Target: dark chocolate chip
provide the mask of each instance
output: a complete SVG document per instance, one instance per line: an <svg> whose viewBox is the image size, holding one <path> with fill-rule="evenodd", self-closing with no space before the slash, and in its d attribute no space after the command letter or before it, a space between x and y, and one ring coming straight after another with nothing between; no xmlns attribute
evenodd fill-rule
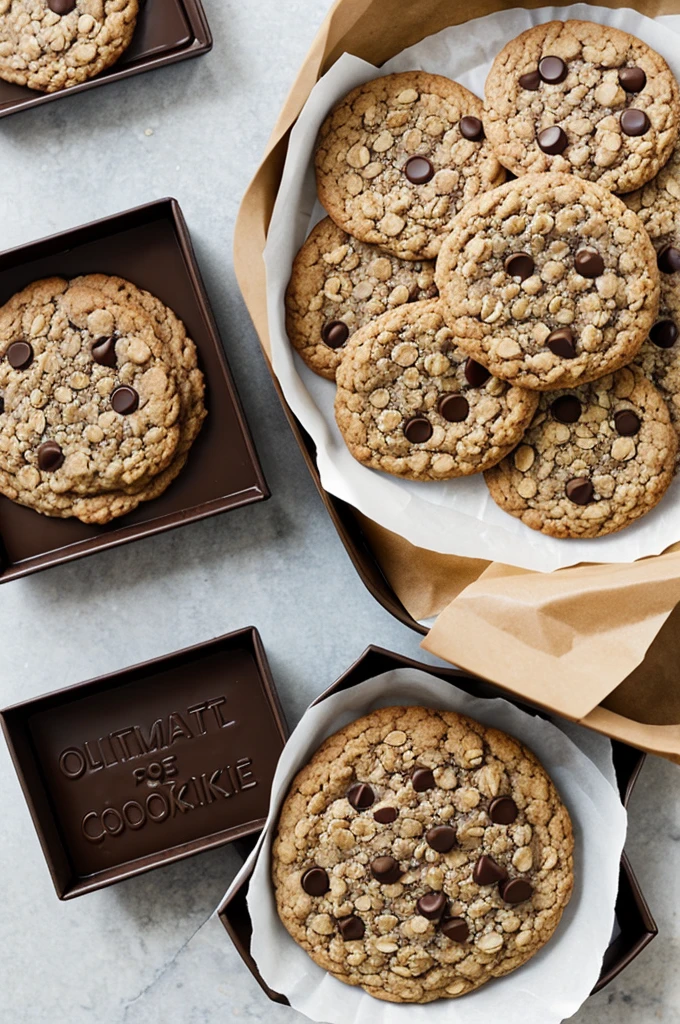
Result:
<svg viewBox="0 0 680 1024"><path fill-rule="evenodd" d="M504 264L506 272L513 277L517 277L523 281L529 278L533 275L535 267L534 261L531 256L525 253L516 253L507 257Z"/></svg>
<svg viewBox="0 0 680 1024"><path fill-rule="evenodd" d="M584 249L577 252L575 259L575 268L580 275L586 278L593 279L603 274L605 269L604 260L600 254L591 250Z"/></svg>
<svg viewBox="0 0 680 1024"><path fill-rule="evenodd" d="M624 134L633 137L641 136L647 133L651 126L650 120L644 111L633 108L629 108L621 115L621 127Z"/></svg>
<svg viewBox="0 0 680 1024"><path fill-rule="evenodd" d="M641 422L638 416L631 410L620 410L615 414L614 419L615 427L620 436L635 436L639 431L641 427Z"/></svg>
<svg viewBox="0 0 680 1024"><path fill-rule="evenodd" d="M466 116L461 119L459 127L463 137L470 141L481 141L484 137L484 130L482 121L478 118L473 116Z"/></svg>
<svg viewBox="0 0 680 1024"><path fill-rule="evenodd" d="M568 327L564 327L552 332L546 340L546 344L552 353L562 358L571 359L576 357L576 350L572 331Z"/></svg>
<svg viewBox="0 0 680 1024"><path fill-rule="evenodd" d="M619 81L622 88L629 93L638 93L645 87L647 80L647 76L643 69L636 67L622 68L619 72Z"/></svg>
<svg viewBox="0 0 680 1024"><path fill-rule="evenodd" d="M425 792L435 787L435 782L433 773L430 769L424 768L418 768L412 774L411 779L413 787L416 792Z"/></svg>
<svg viewBox="0 0 680 1024"><path fill-rule="evenodd" d="M657 323L650 332L650 340L658 347L664 349L671 348L675 343L678 337L678 329L675 323L670 320L664 320Z"/></svg>
<svg viewBox="0 0 680 1024"><path fill-rule="evenodd" d="M417 909L419 914L429 920L438 920L442 917L447 905L447 897L441 892L428 893L417 901Z"/></svg>
<svg viewBox="0 0 680 1024"><path fill-rule="evenodd" d="M499 884L499 893L504 902L511 904L518 904L528 901L533 895L533 887L525 879L512 879Z"/></svg>
<svg viewBox="0 0 680 1024"><path fill-rule="evenodd" d="M574 478L568 482L565 489L567 498L575 504L584 506L588 504L593 500L594 494L594 489L591 481L583 477Z"/></svg>
<svg viewBox="0 0 680 1024"><path fill-rule="evenodd" d="M542 151L549 155L558 155L562 153L568 145L568 138L563 129L558 126L551 126L541 131L538 136L538 144Z"/></svg>
<svg viewBox="0 0 680 1024"><path fill-rule="evenodd" d="M565 423L574 423L578 421L582 411L579 399L572 395L564 395L554 401L551 406L551 412L554 418L560 422Z"/></svg>
<svg viewBox="0 0 680 1024"><path fill-rule="evenodd" d="M347 797L351 805L358 810L362 810L371 806L375 801L375 794L371 787L363 783L359 783L352 786L348 792Z"/></svg>
<svg viewBox="0 0 680 1024"><path fill-rule="evenodd" d="M305 872L301 879L301 884L304 891L311 896L319 897L328 892L330 887L328 876L325 870L316 865Z"/></svg>
<svg viewBox="0 0 680 1024"><path fill-rule="evenodd" d="M473 874L473 878L476 884L483 886L489 886L504 881L507 877L507 871L492 858L486 855L482 855L476 863Z"/></svg>
<svg viewBox="0 0 680 1024"><path fill-rule="evenodd" d="M426 157L420 156L414 156L407 161L404 167L404 174L411 183L418 185L428 183L435 175L434 167Z"/></svg>
<svg viewBox="0 0 680 1024"><path fill-rule="evenodd" d="M449 422L463 422L467 417L469 413L469 404L465 397L461 395L449 395L442 398L438 405L438 410L441 416Z"/></svg>
<svg viewBox="0 0 680 1024"><path fill-rule="evenodd" d="M429 421L424 417L414 417L405 424L404 433L408 441L412 444L419 444L427 442L431 437L433 433L433 428Z"/></svg>
<svg viewBox="0 0 680 1024"><path fill-rule="evenodd" d="M65 15L71 12L76 6L76 0L48 0L48 6L53 12L59 15Z"/></svg>
<svg viewBox="0 0 680 1024"><path fill-rule="evenodd" d="M135 412L139 405L139 395L133 388L124 385L114 389L111 396L111 405L115 412L121 415L129 415Z"/></svg>
<svg viewBox="0 0 680 1024"><path fill-rule="evenodd" d="M491 375L488 369L481 364L470 358L468 358L465 365L465 377L469 385L476 388L482 387L489 379Z"/></svg>
<svg viewBox="0 0 680 1024"><path fill-rule="evenodd" d="M7 351L7 358L11 366L15 369L21 370L25 369L32 363L34 355L32 347L28 342L22 341L12 342Z"/></svg>
<svg viewBox="0 0 680 1024"><path fill-rule="evenodd" d="M53 472L62 466L65 460L61 447L56 441L47 441L40 445L37 451L38 466L42 472Z"/></svg>
<svg viewBox="0 0 680 1024"><path fill-rule="evenodd" d="M344 322L336 320L328 323L323 327L322 334L322 341L330 348L337 349L343 346L346 342L350 333L349 328Z"/></svg>
<svg viewBox="0 0 680 1024"><path fill-rule="evenodd" d="M373 816L376 821L381 824L391 824L397 819L398 815L397 809L390 807L384 807L376 810Z"/></svg>
<svg viewBox="0 0 680 1024"><path fill-rule="evenodd" d="M558 84L566 79L568 72L568 67L561 58L553 56L546 56L540 62L538 68L541 79L545 82L551 84Z"/></svg>
<svg viewBox="0 0 680 1024"><path fill-rule="evenodd" d="M0 414L1 416L4 412L5 405L3 396L0 396Z"/></svg>
<svg viewBox="0 0 680 1024"><path fill-rule="evenodd" d="M112 368L116 366L116 341L115 337L102 337L93 343L91 351L93 359L99 364Z"/></svg>
<svg viewBox="0 0 680 1024"><path fill-rule="evenodd" d="M459 943L463 943L469 938L469 929L466 921L462 918L457 918L449 918L443 921L440 927L441 932L451 941Z"/></svg>
<svg viewBox="0 0 680 1024"><path fill-rule="evenodd" d="M494 824L507 825L511 824L517 819L518 809L514 801L508 797L498 797L492 801L489 807L489 815Z"/></svg>
<svg viewBox="0 0 680 1024"><path fill-rule="evenodd" d="M441 853L445 853L452 849L456 844L457 836L455 829L449 826L442 825L431 828L426 835L426 840L429 846L436 851Z"/></svg>
<svg viewBox="0 0 680 1024"><path fill-rule="evenodd" d="M376 880L384 884L394 884L401 878L402 872L398 862L392 856L381 856L373 860L370 865L371 872Z"/></svg>
<svg viewBox="0 0 680 1024"><path fill-rule="evenodd" d="M361 918L355 915L337 920L337 924L342 937L346 941L353 941L363 938L365 931L365 925Z"/></svg>
<svg viewBox="0 0 680 1024"><path fill-rule="evenodd" d="M528 91L537 91L540 87L541 81L541 77L539 72L536 70L524 74L519 77L519 83L520 87Z"/></svg>
<svg viewBox="0 0 680 1024"><path fill-rule="evenodd" d="M658 267L662 273L671 274L680 271L680 249L668 244L658 253Z"/></svg>

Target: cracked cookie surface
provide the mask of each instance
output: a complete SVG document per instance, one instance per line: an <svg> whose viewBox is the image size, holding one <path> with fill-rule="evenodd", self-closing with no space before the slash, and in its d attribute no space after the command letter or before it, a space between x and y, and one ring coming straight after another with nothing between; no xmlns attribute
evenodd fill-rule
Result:
<svg viewBox="0 0 680 1024"><path fill-rule="evenodd" d="M659 275L655 250L639 219L622 201L598 185L564 174L526 175L476 199L459 214L437 260L436 279L446 317L459 346L497 376L524 387L545 391L580 384L610 373L633 360L658 316Z"/></svg>
<svg viewBox="0 0 680 1024"><path fill-rule="evenodd" d="M139 0L0 0L0 78L43 92L53 92L81 83L98 74L117 61L132 40L139 8Z"/></svg>
<svg viewBox="0 0 680 1024"><path fill-rule="evenodd" d="M655 176L669 158L678 136L680 121L680 90L665 60L642 41L617 29L583 21L554 22L534 27L508 43L495 60L485 86L484 124L487 136L501 163L516 175L549 171L570 172L620 193L633 191Z"/></svg>
<svg viewBox="0 0 680 1024"><path fill-rule="evenodd" d="M628 526L658 504L672 480L678 444L666 403L661 395L638 367L632 366L578 389L542 394L536 415L520 446L501 463L484 474L491 495L501 509L518 518L528 526L556 538L588 538L604 536Z"/></svg>
<svg viewBox="0 0 680 1024"><path fill-rule="evenodd" d="M280 815L272 855L272 873L279 916L290 934L322 968L344 983L360 986L373 996L387 1001L420 1003L461 996L523 965L552 937L573 888L573 838L570 818L551 780L534 755L514 738L455 713L415 707L394 707L374 711L328 738L293 782Z"/></svg>
<svg viewBox="0 0 680 1024"><path fill-rule="evenodd" d="M316 174L320 200L333 220L355 238L380 246L401 259L434 259L456 213L473 197L505 181L505 173L485 140L481 123L482 103L475 95L449 79L417 70L378 78L355 89L327 116L318 136L316 154Z"/></svg>
<svg viewBox="0 0 680 1024"><path fill-rule="evenodd" d="M499 461L517 444L530 423L537 404L537 395L490 376L480 365L470 360L458 347L451 331L444 322L439 302L434 301L414 303L383 315L357 332L349 342L337 374L336 421L352 456L368 467L417 481L441 480L480 472Z"/></svg>

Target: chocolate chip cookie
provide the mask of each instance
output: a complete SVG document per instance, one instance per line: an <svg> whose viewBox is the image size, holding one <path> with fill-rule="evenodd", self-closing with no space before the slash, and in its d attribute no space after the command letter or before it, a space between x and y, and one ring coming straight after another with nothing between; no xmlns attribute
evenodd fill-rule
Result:
<svg viewBox="0 0 680 1024"><path fill-rule="evenodd" d="M533 422L517 450L484 475L492 497L503 510L523 521L527 526L556 538L593 538L619 531L649 511L661 500L672 479L679 442L662 396L637 366L631 366L578 389L543 394Z"/></svg>
<svg viewBox="0 0 680 1024"><path fill-rule="evenodd" d="M550 390L579 385L616 370L634 359L658 316L659 275L655 250L640 220L622 201L600 186L563 173L524 176L474 200L458 216L437 260L436 277L444 311L457 345L495 375L526 388Z"/></svg>
<svg viewBox="0 0 680 1024"><path fill-rule="evenodd" d="M501 163L516 175L548 171L569 172L616 192L627 193L642 186L656 175L672 154L680 126L680 89L666 61L645 43L621 30L584 21L553 22L533 27L506 45L496 59L486 83L483 122L488 139Z"/></svg>
<svg viewBox="0 0 680 1024"><path fill-rule="evenodd" d="M408 479L423 481L441 480L480 472L499 461L519 442L537 407L537 395L492 377L485 368L464 355L444 321L438 301L414 303L383 315L357 332L350 341L337 374L336 421L352 456L367 466Z"/></svg>
<svg viewBox="0 0 680 1024"><path fill-rule="evenodd" d="M334 221L350 234L364 242L379 245L398 258L410 260L434 259L456 213L472 198L504 181L506 175L484 137L481 100L461 86L445 77L414 71L379 78L356 88L331 112L322 126L317 142L316 169L319 198Z"/></svg>
<svg viewBox="0 0 680 1024"><path fill-rule="evenodd" d="M357 241L327 218L314 228L296 258L286 296L286 325L289 338L307 365L321 376L334 380L347 341L355 330L387 311L413 301L430 299L437 295L433 261L408 261L395 258L376 247Z"/></svg>
<svg viewBox="0 0 680 1024"><path fill-rule="evenodd" d="M0 78L33 89L50 93L84 82L114 64L130 44L135 29L140 0L0 0Z"/></svg>
<svg viewBox="0 0 680 1024"><path fill-rule="evenodd" d="M421 1003L461 996L521 966L549 941L569 900L573 885L573 838L570 817L546 771L531 752L512 737L452 712L413 707L393 707L372 712L328 738L294 780L281 812L272 854L272 874L279 916L291 935L321 967L342 982L361 987L374 997L393 1002Z"/></svg>

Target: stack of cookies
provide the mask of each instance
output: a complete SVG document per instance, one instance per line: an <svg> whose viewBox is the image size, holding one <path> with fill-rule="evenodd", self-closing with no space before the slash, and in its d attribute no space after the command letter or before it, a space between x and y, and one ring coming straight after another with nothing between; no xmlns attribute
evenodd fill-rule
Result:
<svg viewBox="0 0 680 1024"><path fill-rule="evenodd" d="M497 505L534 529L558 538L603 536L627 526L655 506L670 485L676 466L680 420L680 363L676 349L680 307L680 89L666 62L645 43L618 29L571 20L537 26L510 42L497 57L487 80L485 103L448 78L417 71L386 76L356 88L327 116L317 140L316 167L319 196L330 216L315 227L296 259L286 298L288 336L310 369L337 382L336 420L350 451L362 464L412 480L435 482L481 472Z"/></svg>

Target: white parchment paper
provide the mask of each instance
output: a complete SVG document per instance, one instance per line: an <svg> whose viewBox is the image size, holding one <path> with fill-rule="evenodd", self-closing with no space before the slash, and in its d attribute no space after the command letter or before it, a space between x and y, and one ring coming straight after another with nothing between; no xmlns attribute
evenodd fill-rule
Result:
<svg viewBox="0 0 680 1024"><path fill-rule="evenodd" d="M533 531L495 506L481 476L436 483L407 482L363 467L350 456L334 421L335 385L314 375L294 353L285 332L284 296L294 257L313 225L325 215L316 198L313 157L316 134L328 111L354 87L379 75L421 68L453 78L481 97L492 62L505 43L532 25L555 19L579 18L612 25L637 35L662 54L680 80L680 44L672 29L680 29L680 17L665 17L658 23L630 9L612 10L578 3L568 8L510 9L445 30L402 52L380 69L346 53L315 87L293 131L264 255L267 272L268 313L274 369L290 407L314 440L323 488L347 502L379 524L420 547L442 553L493 560L538 571L548 571L582 562L627 562L658 553L680 539L680 476L676 479L658 508L621 533L599 539L559 541Z"/></svg>
<svg viewBox="0 0 680 1024"><path fill-rule="evenodd" d="M307 711L284 749L274 780L268 822L256 849L233 884L234 888L256 862L247 897L253 928L251 952L266 983L276 992L285 994L292 1006L313 1020L327 1024L483 1024L502 1019L505 1024L556 1024L575 1013L595 985L612 932L621 854L625 839L627 818L616 788L609 740L565 723L565 732L552 723L526 713L502 699L488 700L471 696L451 685L418 670L398 669L334 695ZM271 841L282 801L296 772L305 764L324 739L349 722L379 707L411 704L458 711L488 725L507 731L532 749L550 773L572 817L575 835L575 891L555 935L543 950L519 970L459 1000L443 1000L424 1006L386 1004L338 981L319 968L290 937L277 916L270 874Z"/></svg>

